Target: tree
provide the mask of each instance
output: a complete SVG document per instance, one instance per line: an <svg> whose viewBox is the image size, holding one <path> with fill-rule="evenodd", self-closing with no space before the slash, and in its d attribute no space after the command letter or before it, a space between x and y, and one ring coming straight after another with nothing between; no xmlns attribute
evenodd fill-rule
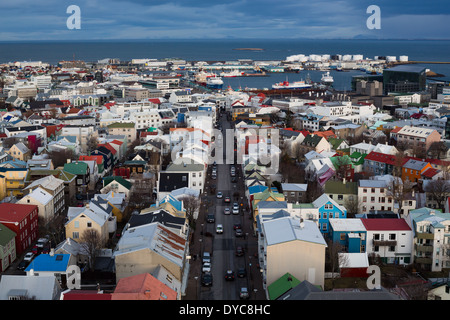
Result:
<svg viewBox="0 0 450 320"><path fill-rule="evenodd" d="M97 136L91 136L87 142L87 151L90 152L91 152L97 149L99 142Z"/></svg>
<svg viewBox="0 0 450 320"><path fill-rule="evenodd" d="M357 196L355 195L348 197L344 202L344 206L347 210L347 217L350 218L354 218L356 214L357 214L361 211L360 210L361 205Z"/></svg>
<svg viewBox="0 0 450 320"><path fill-rule="evenodd" d="M439 141L431 144L429 149L428 150L428 155L432 158L436 159L440 159L442 154L446 152L447 152L448 148L443 141Z"/></svg>
<svg viewBox="0 0 450 320"><path fill-rule="evenodd" d="M66 163L67 163L67 159L72 159L74 155L73 151L70 149L61 149L59 150L49 151L49 156L52 161L54 167L56 168L62 166Z"/></svg>
<svg viewBox="0 0 450 320"><path fill-rule="evenodd" d="M101 238L97 230L90 228L92 229L86 229L82 234L81 239L80 237L81 243L81 245L89 259L89 269L94 270L95 261L98 255L98 250L102 248L102 243Z"/></svg>
<svg viewBox="0 0 450 320"><path fill-rule="evenodd" d="M387 188L386 195L394 200L395 201L393 202L398 204L398 212L401 213L402 211L403 202L409 198L408 196L411 192L413 189L413 183L406 179L403 181L398 177L394 176L392 180L388 183Z"/></svg>
<svg viewBox="0 0 450 320"><path fill-rule="evenodd" d="M340 267L348 265L348 259L346 259L346 256L339 255L341 254L339 253L343 253L345 248L344 247L341 243L330 240L332 239L327 239L326 242L327 242L326 255L327 263L328 261L329 270L332 274L332 283L334 288L335 274L335 273L339 272Z"/></svg>
<svg viewBox="0 0 450 320"><path fill-rule="evenodd" d="M449 181L441 179L437 179L439 180L434 180L428 181L424 189L432 198L434 200L437 202L439 209L441 209L443 213L444 211L445 213L445 204L447 200L450 195L450 185Z"/></svg>
<svg viewBox="0 0 450 320"><path fill-rule="evenodd" d="M189 223L190 226L193 227L195 223L195 219L194 218L196 213L200 207L201 202L199 198L193 195L186 195L181 198L181 200L186 211L186 215L188 219Z"/></svg>

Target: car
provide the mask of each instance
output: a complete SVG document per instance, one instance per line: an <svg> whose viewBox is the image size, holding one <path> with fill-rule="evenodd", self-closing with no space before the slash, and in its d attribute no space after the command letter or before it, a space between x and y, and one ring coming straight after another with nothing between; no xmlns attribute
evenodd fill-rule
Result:
<svg viewBox="0 0 450 320"><path fill-rule="evenodd" d="M213 214L208 214L207 217L207 222L210 223L214 223L215 221L215 215Z"/></svg>
<svg viewBox="0 0 450 320"><path fill-rule="evenodd" d="M17 268L19 270L25 270L28 265L29 265L29 261L22 260L18 265Z"/></svg>
<svg viewBox="0 0 450 320"><path fill-rule="evenodd" d="M202 267L202 272L211 272L211 263L209 262L205 262Z"/></svg>
<svg viewBox="0 0 450 320"><path fill-rule="evenodd" d="M237 237L241 237L243 236L243 232L242 229L236 229L235 232L235 236Z"/></svg>
<svg viewBox="0 0 450 320"><path fill-rule="evenodd" d="M236 203L233 203L233 207L232 212L234 214L239 214L239 207L238 203L234 202Z"/></svg>
<svg viewBox="0 0 450 320"><path fill-rule="evenodd" d="M218 191L216 196L219 200L220 199L223 197L223 193L219 191L219 193Z"/></svg>
<svg viewBox="0 0 450 320"><path fill-rule="evenodd" d="M31 261L34 257L35 255L31 252L29 252L25 254L24 259L26 261L31 262Z"/></svg>
<svg viewBox="0 0 450 320"><path fill-rule="evenodd" d="M226 203L230 203L231 202L231 198L228 196L227 195L224 199L225 204Z"/></svg>
<svg viewBox="0 0 450 320"><path fill-rule="evenodd" d="M237 224L234 224L233 228L234 230L238 229L242 229L242 225L239 223L235 223Z"/></svg>
<svg viewBox="0 0 450 320"><path fill-rule="evenodd" d="M213 174L212 177L213 180L216 180L217 179L217 175Z"/></svg>
<svg viewBox="0 0 450 320"><path fill-rule="evenodd" d="M240 278L246 277L247 274L246 271L245 267L240 267L237 272L237 276Z"/></svg>
<svg viewBox="0 0 450 320"><path fill-rule="evenodd" d="M204 263L208 262L211 263L211 254L208 252L204 252L202 258L202 262Z"/></svg>
<svg viewBox="0 0 450 320"><path fill-rule="evenodd" d="M227 215L229 215L231 212L230 208L228 207L227 206L224 210L224 214Z"/></svg>
<svg viewBox="0 0 450 320"><path fill-rule="evenodd" d="M46 238L39 238L37 241L36 245L40 248L42 248L47 244L49 240Z"/></svg>
<svg viewBox="0 0 450 320"><path fill-rule="evenodd" d="M34 245L31 251L34 255L36 255L40 253L41 249L41 248L36 245Z"/></svg>
<svg viewBox="0 0 450 320"><path fill-rule="evenodd" d="M201 280L202 286L212 286L213 282L213 278L211 273L210 272L206 272L202 274Z"/></svg>
<svg viewBox="0 0 450 320"><path fill-rule="evenodd" d="M237 179L234 175L231 179L232 184L233 183L237 183Z"/></svg>
<svg viewBox="0 0 450 320"><path fill-rule="evenodd" d="M225 280L229 281L233 281L235 278L234 272L230 269L228 271L227 269L225 276Z"/></svg>
<svg viewBox="0 0 450 320"><path fill-rule="evenodd" d="M222 224L218 224L216 227L216 233L218 234L222 234L223 232L223 226Z"/></svg>
<svg viewBox="0 0 450 320"><path fill-rule="evenodd" d="M242 256L244 255L244 251L243 247L239 246L236 248L236 250L235 255L238 256Z"/></svg>
<svg viewBox="0 0 450 320"><path fill-rule="evenodd" d="M249 295L248 288L246 287L241 287L240 290L240 295L239 293L240 299L249 299Z"/></svg>

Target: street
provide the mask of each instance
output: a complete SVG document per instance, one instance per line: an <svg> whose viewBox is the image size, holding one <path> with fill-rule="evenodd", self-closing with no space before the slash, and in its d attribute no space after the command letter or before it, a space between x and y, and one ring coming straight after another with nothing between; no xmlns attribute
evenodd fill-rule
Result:
<svg viewBox="0 0 450 320"><path fill-rule="evenodd" d="M207 196L208 203L206 212L215 214L215 223L203 223L198 227L202 228L201 253L207 251L212 253L212 263L211 271L213 278L213 284L210 288L202 286L201 281L196 283L200 286L199 300L238 300L241 287L249 289L251 299L255 298L257 290L261 290L258 295L262 293L261 278L257 264L257 259L254 255L257 251L257 238L253 236L252 223L249 213L245 210L247 201L245 198L243 174L240 167L226 162L224 153L224 162L217 164L217 174L216 179L212 179L211 174L212 168L209 168L207 185L216 185L216 193L209 192ZM220 119L223 135L223 146L226 146L225 130L232 129L232 124L226 120L226 116L224 114ZM237 237L234 228L235 224L240 224L243 232L241 236ZM226 271L231 269L234 273L234 280L225 280ZM231 170L234 166L236 171L236 181L232 182ZM216 227L220 223L223 227L223 234L216 233ZM244 251L243 255L236 256L236 247L241 247ZM245 277L238 277L238 271L242 267L246 272ZM233 203L238 203L239 213L233 213ZM230 208L229 214L223 213L226 207ZM222 198L217 198L217 192L222 192ZM230 197L230 203L225 202L226 197ZM201 264L201 256L197 262Z"/></svg>

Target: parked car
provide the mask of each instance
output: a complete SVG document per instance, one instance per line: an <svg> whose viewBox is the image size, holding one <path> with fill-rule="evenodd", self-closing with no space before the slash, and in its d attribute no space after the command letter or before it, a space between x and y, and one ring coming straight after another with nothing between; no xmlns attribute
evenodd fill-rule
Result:
<svg viewBox="0 0 450 320"><path fill-rule="evenodd" d="M31 262L32 260L35 256L32 252L29 252L25 254L24 259L26 261Z"/></svg>
<svg viewBox="0 0 450 320"><path fill-rule="evenodd" d="M234 202L236 203L233 203L233 214L239 214L239 207L238 203Z"/></svg>
<svg viewBox="0 0 450 320"><path fill-rule="evenodd" d="M222 224L218 224L216 227L216 233L218 234L222 234L223 232L223 226Z"/></svg>
<svg viewBox="0 0 450 320"><path fill-rule="evenodd" d="M36 245L40 248L42 248L47 244L49 240L46 238L39 238Z"/></svg>
<svg viewBox="0 0 450 320"><path fill-rule="evenodd" d="M210 223L214 223L215 221L215 215L210 213L210 214L207 215L207 222Z"/></svg>
<svg viewBox="0 0 450 320"><path fill-rule="evenodd" d="M31 252L35 255L37 255L41 252L41 248L40 248L36 245L34 245L32 249L31 248Z"/></svg>
<svg viewBox="0 0 450 320"><path fill-rule="evenodd" d="M202 262L204 263L208 262L211 263L211 254L208 252L204 252L202 258Z"/></svg>
<svg viewBox="0 0 450 320"><path fill-rule="evenodd" d="M209 262L205 262L202 267L202 272L211 272L211 263Z"/></svg>
<svg viewBox="0 0 450 320"><path fill-rule="evenodd" d="M235 255L238 256L242 256L244 255L244 251L243 247L239 246L236 248L236 250Z"/></svg>
<svg viewBox="0 0 450 320"><path fill-rule="evenodd" d="M209 272L205 272L207 273L203 273L201 279L202 286L212 286L213 282L212 274Z"/></svg>
<svg viewBox="0 0 450 320"><path fill-rule="evenodd" d="M230 208L228 207L227 206L224 210L224 214L227 215L229 215L231 212Z"/></svg>
<svg viewBox="0 0 450 320"><path fill-rule="evenodd" d="M234 273L230 268L228 271L227 269L225 276L225 280L229 281L233 281L235 277Z"/></svg>
<svg viewBox="0 0 450 320"><path fill-rule="evenodd" d="M18 264L17 269L20 270L25 270L27 266L28 266L30 262L28 261L23 260Z"/></svg>
<svg viewBox="0 0 450 320"><path fill-rule="evenodd" d="M249 295L248 288L246 287L241 287L240 292L240 299L249 299Z"/></svg>
<svg viewBox="0 0 450 320"><path fill-rule="evenodd" d="M237 179L234 175L231 179L232 184L233 183L237 183Z"/></svg>

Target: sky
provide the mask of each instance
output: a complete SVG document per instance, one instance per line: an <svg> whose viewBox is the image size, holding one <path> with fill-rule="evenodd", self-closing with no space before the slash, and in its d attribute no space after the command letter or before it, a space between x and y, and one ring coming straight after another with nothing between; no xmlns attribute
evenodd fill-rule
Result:
<svg viewBox="0 0 450 320"><path fill-rule="evenodd" d="M323 39L348 39L359 38L382 39L450 39L450 34L447 27L450 20L450 0L431 0L427 1L409 0L382 0L378 1L366 0L237 0L112 0L0 0L0 41L57 40L100 40L171 39L286 39L302 38ZM69 29L66 24L72 13L67 13L67 8L75 4L80 10L80 29ZM379 20L380 29L368 29L367 22L373 12L367 13L367 8L375 4L380 10Z"/></svg>

